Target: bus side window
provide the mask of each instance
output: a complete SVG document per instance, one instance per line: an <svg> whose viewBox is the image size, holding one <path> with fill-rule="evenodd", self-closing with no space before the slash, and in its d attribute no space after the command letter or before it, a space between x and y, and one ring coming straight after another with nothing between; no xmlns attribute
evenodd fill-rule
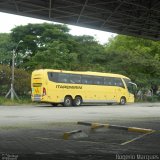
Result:
<svg viewBox="0 0 160 160"><path fill-rule="evenodd" d="M69 83L69 74L61 73L59 73L58 80L58 82L63 83Z"/></svg>
<svg viewBox="0 0 160 160"><path fill-rule="evenodd" d="M92 76L82 76L82 84L93 84Z"/></svg>
<svg viewBox="0 0 160 160"><path fill-rule="evenodd" d="M112 86L116 86L117 82L116 84L116 81L114 77L111 77L111 84Z"/></svg>
<svg viewBox="0 0 160 160"><path fill-rule="evenodd" d="M123 83L121 79L122 78L114 78L115 84L115 85L120 87L125 88Z"/></svg>
<svg viewBox="0 0 160 160"><path fill-rule="evenodd" d="M93 77L93 84L98 85L104 85L104 78L102 77Z"/></svg>
<svg viewBox="0 0 160 160"><path fill-rule="evenodd" d="M57 82L58 80L58 73L52 72L48 72L48 78L50 81Z"/></svg>
<svg viewBox="0 0 160 160"><path fill-rule="evenodd" d="M111 86L112 86L112 78L110 77L105 77L104 80L104 85Z"/></svg>
<svg viewBox="0 0 160 160"><path fill-rule="evenodd" d="M70 83L74 83L73 84L75 83L76 84L81 84L81 75L71 74L70 75Z"/></svg>

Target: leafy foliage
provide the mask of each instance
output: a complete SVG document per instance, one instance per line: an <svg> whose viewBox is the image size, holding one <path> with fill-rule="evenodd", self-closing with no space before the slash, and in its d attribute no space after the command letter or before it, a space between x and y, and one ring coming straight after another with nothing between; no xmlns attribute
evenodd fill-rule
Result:
<svg viewBox="0 0 160 160"><path fill-rule="evenodd" d="M28 95L28 94L30 90L30 74L27 72L21 69L15 69L15 80L14 87L17 94L18 92L18 95ZM0 65L0 92L1 90L0 95L6 95L10 88L11 80L11 71L10 67L9 67L5 65Z"/></svg>
<svg viewBox="0 0 160 160"><path fill-rule="evenodd" d="M44 24L30 24L23 26L18 26L12 29L12 32L9 34L0 34L0 63L3 64L3 71L5 67L5 78L0 78L1 89L5 91L8 90L10 82L10 69L6 67L11 65L11 61L12 51L16 48L17 44L21 39L24 43L20 43L15 53L15 64L17 69L16 72L16 78L15 87L20 94L25 94L29 91L30 87L30 72L36 69L43 68L59 69L68 70L80 70L87 71L85 70L105 72L119 73L127 76L137 83L139 87L144 88L153 88L155 92L160 84L160 42L157 42L149 40L134 37L118 35L118 36L110 38L109 42L104 45L99 44L92 36L82 35L84 36L73 36L69 34L69 28L65 25L59 25L43 23Z"/></svg>
<svg viewBox="0 0 160 160"><path fill-rule="evenodd" d="M11 58L12 48L13 44L10 39L10 35L6 33L1 33L0 36L0 64L7 64L9 65L11 60L10 56Z"/></svg>
<svg viewBox="0 0 160 160"><path fill-rule="evenodd" d="M106 65L106 69L112 72L115 72L123 74L130 77L140 86L152 87L153 84L159 85L160 83L159 79L160 75L159 71L160 67L160 58L159 60L160 52L160 43L158 42L153 41L134 37L124 36L120 35L116 37L110 40L110 41L106 46L106 59L108 63L108 65Z"/></svg>

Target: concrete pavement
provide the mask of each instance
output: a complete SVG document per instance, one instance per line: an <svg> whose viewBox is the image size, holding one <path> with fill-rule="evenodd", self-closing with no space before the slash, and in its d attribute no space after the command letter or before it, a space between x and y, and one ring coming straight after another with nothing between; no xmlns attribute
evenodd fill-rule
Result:
<svg viewBox="0 0 160 160"><path fill-rule="evenodd" d="M78 155L80 159L103 159L110 156L114 159L120 158L119 155L132 155L137 156L137 154L151 154L159 157L160 151L159 147L160 145L160 124L160 103L139 103L124 106L115 105L111 106L104 106L100 105L92 106L91 105L78 107L52 107L49 105L25 106L0 106L0 153L2 157L7 156L4 154L14 155L18 155L20 159L29 159L34 157L34 159L45 159L58 156L61 158L75 159ZM92 132L88 126L81 126L77 125L77 121L83 121L105 123L116 125L121 125L131 127L139 127L153 129L157 132L141 137L143 135L139 133L133 133L125 131L106 128L101 128ZM66 132L78 129L82 130L87 136L85 137L75 137L68 140L63 140L63 133ZM122 144L126 142L130 142L123 145ZM131 158L137 158L136 156Z"/></svg>

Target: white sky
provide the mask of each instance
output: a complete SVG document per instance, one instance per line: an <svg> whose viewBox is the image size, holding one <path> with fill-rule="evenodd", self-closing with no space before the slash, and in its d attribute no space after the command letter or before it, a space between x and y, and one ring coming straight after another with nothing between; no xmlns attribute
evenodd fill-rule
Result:
<svg viewBox="0 0 160 160"><path fill-rule="evenodd" d="M29 23L42 23L46 22L51 23L51 22L43 20L32 18L10 14L0 12L0 22L1 20L0 29L0 33L9 33L11 29L17 26L21 25L25 25ZM70 34L75 35L89 35L94 36L96 40L103 44L107 42L109 37L113 36L117 35L116 34L108 32L100 31L92 29L85 28L81 27L74 26L72 25L68 25L68 26L70 29Z"/></svg>

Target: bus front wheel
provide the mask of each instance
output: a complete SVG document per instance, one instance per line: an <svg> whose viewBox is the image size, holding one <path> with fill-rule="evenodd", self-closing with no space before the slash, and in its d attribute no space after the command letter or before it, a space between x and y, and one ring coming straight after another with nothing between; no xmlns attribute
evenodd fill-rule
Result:
<svg viewBox="0 0 160 160"><path fill-rule="evenodd" d="M73 105L76 106L80 106L82 102L82 98L79 96L75 97L75 99L73 101Z"/></svg>
<svg viewBox="0 0 160 160"><path fill-rule="evenodd" d="M66 96L64 99L64 101L63 105L66 107L72 106L72 98L70 96Z"/></svg>
<svg viewBox="0 0 160 160"><path fill-rule="evenodd" d="M119 105L120 104L121 105L125 105L126 103L126 98L125 97L121 97Z"/></svg>

